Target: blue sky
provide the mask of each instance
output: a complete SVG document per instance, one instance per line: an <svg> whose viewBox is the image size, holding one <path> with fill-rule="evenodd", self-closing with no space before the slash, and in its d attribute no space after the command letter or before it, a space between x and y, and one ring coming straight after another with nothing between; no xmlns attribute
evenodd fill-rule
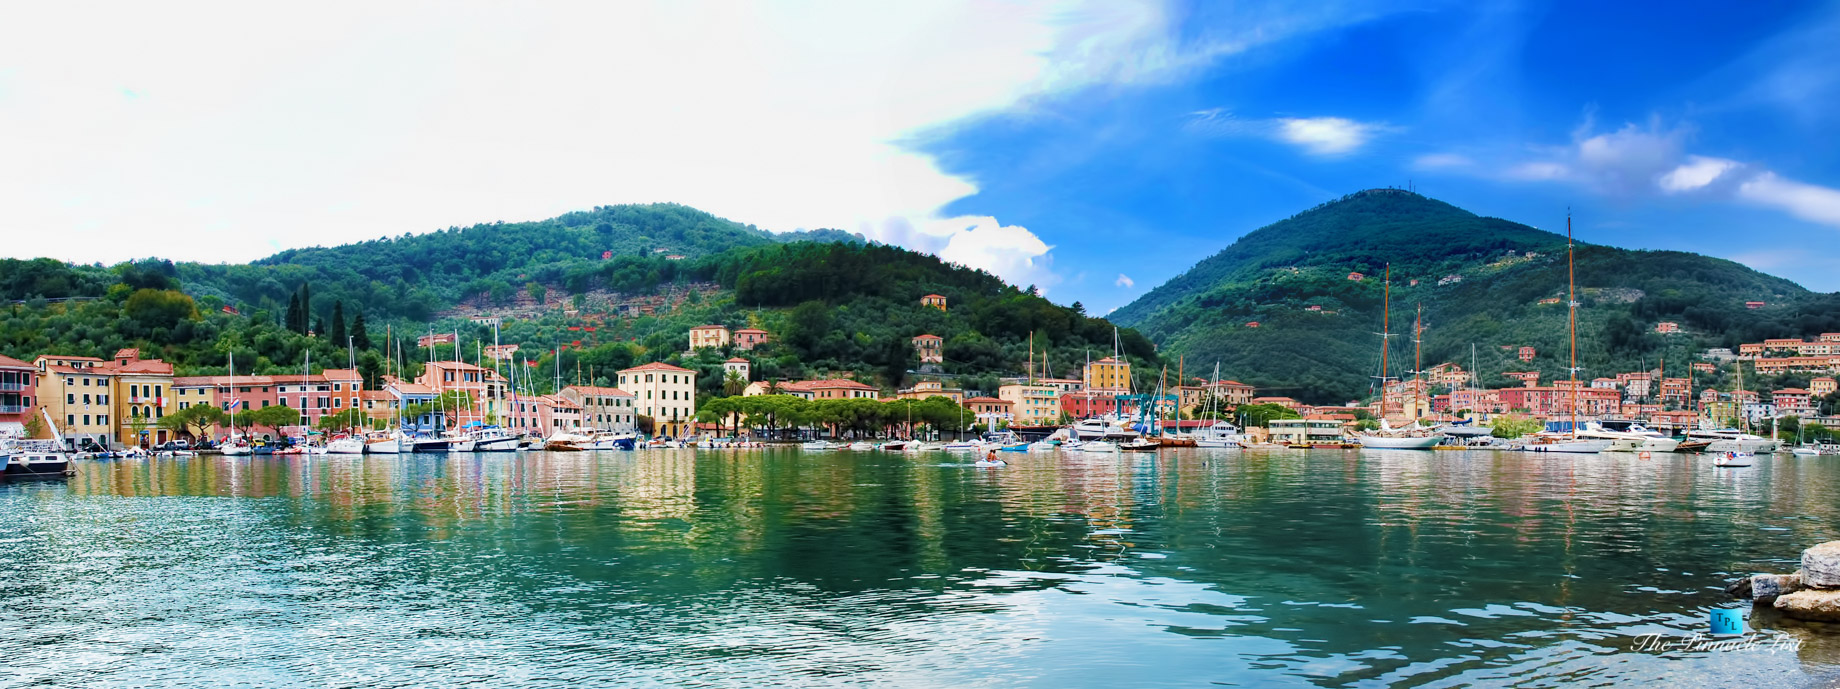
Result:
<svg viewBox="0 0 1840 689"><path fill-rule="evenodd" d="M1731 258L1823 291L1840 290L1840 133L1833 129L1840 84L1840 3L1194 3L1116 0L940 0L924 3L746 3L699 0L528 5L462 0L435 4L332 2L310 15L246 2L115 4L111 23L90 22L92 7L40 2L0 25L0 224L0 254L111 262L153 254L196 261L247 261L287 247L333 244L483 222L536 219L608 203L676 201L776 231L833 226L943 256L1101 313L1122 305L1248 231L1354 190L1411 183L1426 194L1478 212L1558 230L1571 207L1581 239L1629 247L1685 249Z"/></svg>
<svg viewBox="0 0 1840 689"><path fill-rule="evenodd" d="M1467 209L1560 231L1569 205L1580 239L1628 247L1682 249L1731 258L1823 291L1840 289L1839 131L1831 126L1840 100L1840 14L1834 6L1582 3L1480 5L1455 3L1398 8L1217 59L1170 82L1138 87L1097 88L952 128L924 141L946 170L975 180L980 192L954 202L948 212L994 216L1031 229L1049 245L1060 281L1049 289L1058 300L1079 299L1098 312L1121 305L1245 232L1361 187L1415 185L1422 192ZM1314 139L1285 122L1322 121ZM1192 16L1186 30L1205 34L1204 17Z"/></svg>

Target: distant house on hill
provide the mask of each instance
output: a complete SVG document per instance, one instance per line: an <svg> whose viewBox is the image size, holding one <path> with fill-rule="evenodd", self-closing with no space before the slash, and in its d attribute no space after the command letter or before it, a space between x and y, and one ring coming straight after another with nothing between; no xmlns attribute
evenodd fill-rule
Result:
<svg viewBox="0 0 1840 689"><path fill-rule="evenodd" d="M1359 272L1350 272L1347 277L1347 280L1359 282L1364 281L1365 275Z"/></svg>

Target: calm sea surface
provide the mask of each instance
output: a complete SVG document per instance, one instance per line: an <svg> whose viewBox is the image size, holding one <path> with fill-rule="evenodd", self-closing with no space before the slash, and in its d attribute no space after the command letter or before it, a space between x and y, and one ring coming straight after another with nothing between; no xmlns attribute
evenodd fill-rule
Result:
<svg viewBox="0 0 1840 689"><path fill-rule="evenodd" d="M1762 459L1754 469L1715 469L1703 458L1559 457L1486 452L1210 451L1114 456L1015 455L1007 468L979 469L945 454L683 450L618 453L323 458L201 458L79 463L69 482L0 483L0 686L519 686L652 685L727 686L877 684L905 686L1552 686L1556 685L1797 686L1840 680L1840 632L1754 618L1757 646L1708 650L1644 648L1641 635L1681 641L1704 629L1709 608L1731 604L1719 589L1738 573L1793 570L1802 547L1840 537L1840 458Z"/></svg>

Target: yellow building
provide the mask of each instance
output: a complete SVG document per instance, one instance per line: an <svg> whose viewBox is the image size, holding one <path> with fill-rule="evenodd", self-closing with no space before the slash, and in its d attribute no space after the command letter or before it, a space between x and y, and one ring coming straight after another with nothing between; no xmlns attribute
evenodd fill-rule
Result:
<svg viewBox="0 0 1840 689"><path fill-rule="evenodd" d="M1118 392L1127 391L1130 385L1131 367L1129 361L1108 357L1091 362L1084 367L1084 388L1098 392Z"/></svg>
<svg viewBox="0 0 1840 689"><path fill-rule="evenodd" d="M1014 423L1025 425L1038 425L1058 423L1061 415L1060 396L1060 388L1052 385L1008 384L999 387L998 398L1010 402L1013 406Z"/></svg>
<svg viewBox="0 0 1840 689"><path fill-rule="evenodd" d="M41 374L36 396L56 423L58 434L65 439L71 449L80 449L85 441L104 446L112 446L114 435L114 409L113 404L114 372L103 360L91 357L39 356L32 362Z"/></svg>
<svg viewBox="0 0 1840 689"><path fill-rule="evenodd" d="M922 306L936 308L942 311L947 310L947 299L945 296L936 294L929 294L922 297Z"/></svg>
<svg viewBox="0 0 1840 689"><path fill-rule="evenodd" d="M660 436L679 436L684 434L694 422L695 410L696 372L661 362L655 362L619 371L617 388L634 395L634 413L653 418L653 435Z"/></svg>
<svg viewBox="0 0 1840 689"><path fill-rule="evenodd" d="M169 410L176 409L176 401L169 395L174 380L172 364L159 360L141 360L138 349L119 350L114 357L113 368L116 374L114 396L117 441L125 445L156 445L176 439L176 434L156 425Z"/></svg>
<svg viewBox="0 0 1840 689"><path fill-rule="evenodd" d="M693 351L704 348L720 348L728 345L731 340L731 333L727 327L720 325L704 325L691 328L689 332L689 349Z"/></svg>

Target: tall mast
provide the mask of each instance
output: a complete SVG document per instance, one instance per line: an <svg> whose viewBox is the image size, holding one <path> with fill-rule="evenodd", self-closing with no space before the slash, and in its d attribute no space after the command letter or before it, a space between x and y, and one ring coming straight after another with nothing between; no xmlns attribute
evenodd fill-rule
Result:
<svg viewBox="0 0 1840 689"><path fill-rule="evenodd" d="M1378 378L1380 387L1380 414L1383 418L1385 413L1388 373L1388 353L1391 334L1390 329L1390 262L1385 267L1383 286L1383 331L1379 334L1382 338L1382 353L1381 366Z"/></svg>
<svg viewBox="0 0 1840 689"><path fill-rule="evenodd" d="M1578 303L1575 298L1575 267L1571 220L1568 212L1567 221L1568 253L1568 328L1570 336L1570 365L1569 369L1571 384L1571 434L1575 439L1578 405L1577 365L1576 348L1576 319Z"/></svg>
<svg viewBox="0 0 1840 689"><path fill-rule="evenodd" d="M1028 348L1029 352L1028 377L1028 384L1032 386L1035 381L1035 371L1033 359L1034 350L1033 349L1033 330L1029 334Z"/></svg>
<svg viewBox="0 0 1840 689"><path fill-rule="evenodd" d="M1414 402L1413 417L1415 421L1418 417L1418 406L1421 402L1422 381L1421 377L1422 369L1422 302L1418 306L1414 324L1414 337L1413 341L1415 346L1414 385L1413 398Z"/></svg>

